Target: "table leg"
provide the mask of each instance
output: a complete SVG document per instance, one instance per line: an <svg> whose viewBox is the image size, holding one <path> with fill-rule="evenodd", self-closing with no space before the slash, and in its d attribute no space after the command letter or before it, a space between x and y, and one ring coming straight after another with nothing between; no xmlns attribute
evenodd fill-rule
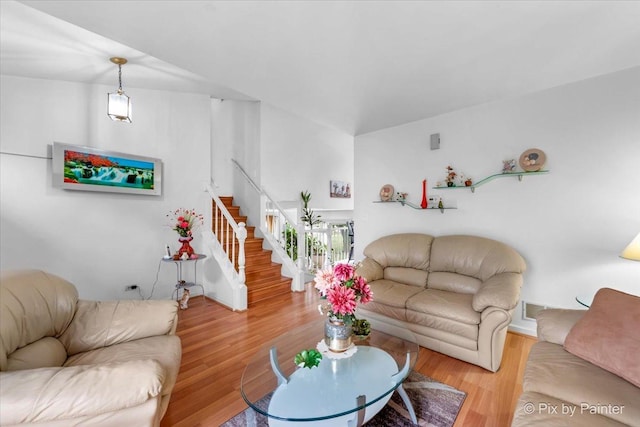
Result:
<svg viewBox="0 0 640 427"><path fill-rule="evenodd" d="M366 402L366 395L361 395L357 397L357 406L360 407L353 420L348 420L348 427L360 427L363 425L365 416L366 408L365 406Z"/></svg>
<svg viewBox="0 0 640 427"><path fill-rule="evenodd" d="M417 425L418 424L416 415L412 404L406 392L401 384L396 390L401 397L409 413L412 422Z"/></svg>
<svg viewBox="0 0 640 427"><path fill-rule="evenodd" d="M271 347L270 352L270 360L272 369L274 373L278 379L278 385L287 384L289 380L284 374L281 369L277 357L277 351L276 347Z"/></svg>

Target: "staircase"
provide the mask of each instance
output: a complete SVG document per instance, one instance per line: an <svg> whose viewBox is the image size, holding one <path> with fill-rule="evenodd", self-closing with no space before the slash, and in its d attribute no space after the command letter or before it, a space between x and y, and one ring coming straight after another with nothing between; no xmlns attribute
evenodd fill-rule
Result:
<svg viewBox="0 0 640 427"><path fill-rule="evenodd" d="M255 238L255 226L246 226L247 236L245 243L245 267L247 294L247 303L249 307L255 304L273 297L291 292L291 285L292 279L281 275L281 264L271 262L272 251L263 249L263 238ZM240 215L240 206L233 206L233 197L219 197L223 204L237 223L247 222L247 217ZM218 220L220 223L217 229L226 230L226 219L221 215ZM234 239L235 253L238 253L238 242ZM230 248L227 252L231 261L233 261L231 257L232 250ZM216 231L216 226L212 223L212 229ZM222 243L221 236L215 237ZM234 267L238 268L237 259ZM213 208L215 211L215 200Z"/></svg>

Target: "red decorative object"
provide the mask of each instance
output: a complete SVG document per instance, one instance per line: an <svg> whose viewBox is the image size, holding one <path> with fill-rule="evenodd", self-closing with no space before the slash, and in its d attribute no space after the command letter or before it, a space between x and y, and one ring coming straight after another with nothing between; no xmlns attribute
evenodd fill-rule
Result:
<svg viewBox="0 0 640 427"><path fill-rule="evenodd" d="M422 181L423 186L422 201L420 206L421 206L422 209L426 209L427 207L427 198L426 187L427 181L426 179Z"/></svg>
<svg viewBox="0 0 640 427"><path fill-rule="evenodd" d="M183 253L187 253L187 254L190 258L195 252L193 248L191 247L189 243L193 240L193 237L190 236L186 237L179 237L178 241L182 243L181 247L178 251L178 257L181 257Z"/></svg>

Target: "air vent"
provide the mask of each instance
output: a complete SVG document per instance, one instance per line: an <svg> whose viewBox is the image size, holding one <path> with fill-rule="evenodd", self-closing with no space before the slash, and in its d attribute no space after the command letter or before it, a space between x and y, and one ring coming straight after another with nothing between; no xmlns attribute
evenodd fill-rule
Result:
<svg viewBox="0 0 640 427"><path fill-rule="evenodd" d="M550 307L546 306L529 303L523 301L522 306L522 319L527 320L535 321L537 316L539 312Z"/></svg>

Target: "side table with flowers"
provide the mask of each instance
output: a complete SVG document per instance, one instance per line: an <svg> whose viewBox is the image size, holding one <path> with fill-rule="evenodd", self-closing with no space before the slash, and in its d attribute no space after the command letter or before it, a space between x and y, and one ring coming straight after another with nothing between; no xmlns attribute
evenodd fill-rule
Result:
<svg viewBox="0 0 640 427"><path fill-rule="evenodd" d="M319 292L320 296L327 301L318 307L321 314L327 314L325 325L325 342L330 351L337 352L342 352L348 349L352 344L353 326L359 327L363 322L358 320L354 314L358 303L365 304L373 300L373 294L364 277L356 275L354 266L346 264L336 264L333 269L318 270L314 279L315 287Z"/></svg>
<svg viewBox="0 0 640 427"><path fill-rule="evenodd" d="M172 229L180 235L178 239L182 246L174 256L175 259L191 258L195 256L195 252L190 243L193 239L193 231L198 225L202 225L204 221L203 215L196 212L195 209L189 209L179 208L167 215L172 221Z"/></svg>

